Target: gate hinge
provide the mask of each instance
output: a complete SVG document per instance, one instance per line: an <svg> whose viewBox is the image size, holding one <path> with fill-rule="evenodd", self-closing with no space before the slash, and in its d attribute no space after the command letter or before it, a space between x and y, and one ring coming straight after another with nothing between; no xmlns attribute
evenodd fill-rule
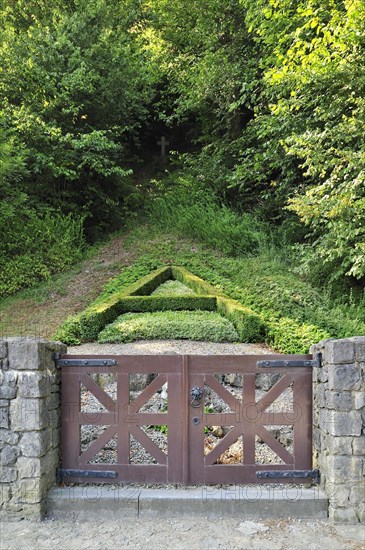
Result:
<svg viewBox="0 0 365 550"><path fill-rule="evenodd" d="M317 485L320 481L320 473L318 469L312 470L285 470L259 471L255 473L258 478L271 479L284 479L307 478L312 479Z"/></svg>
<svg viewBox="0 0 365 550"><path fill-rule="evenodd" d="M257 367L262 368L292 367L311 367L322 368L322 354L318 353L313 359L299 360L290 360L292 359L286 360L263 360L257 361Z"/></svg>
<svg viewBox="0 0 365 550"><path fill-rule="evenodd" d="M68 358L62 355L58 353L54 353L53 358L55 362L56 368L60 368L66 366L83 366L92 367L96 366L105 367L115 366L118 362L114 359L101 357L97 359L92 359L88 358L82 359Z"/></svg>

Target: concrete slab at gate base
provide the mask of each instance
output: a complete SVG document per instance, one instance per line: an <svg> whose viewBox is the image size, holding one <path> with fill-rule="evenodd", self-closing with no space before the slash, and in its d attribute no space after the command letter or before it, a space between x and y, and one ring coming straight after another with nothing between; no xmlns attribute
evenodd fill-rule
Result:
<svg viewBox="0 0 365 550"><path fill-rule="evenodd" d="M118 488L111 488L86 486L84 487L64 487L51 490L48 495L47 504L47 514L61 519L72 515L75 519L118 519L129 517L161 518L189 516L194 515L211 518L231 517L250 519L285 518L301 518L326 519L328 514L328 499L318 487L279 488L270 488L239 486L233 486L225 489L213 487L187 488L164 488L148 489L128 487Z"/></svg>

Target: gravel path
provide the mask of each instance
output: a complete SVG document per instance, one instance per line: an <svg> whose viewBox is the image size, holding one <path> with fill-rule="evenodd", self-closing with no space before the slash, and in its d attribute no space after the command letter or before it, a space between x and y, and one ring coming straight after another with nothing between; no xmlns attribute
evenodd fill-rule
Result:
<svg viewBox="0 0 365 550"><path fill-rule="evenodd" d="M127 344L106 344L90 343L77 346L70 346L67 353L74 354L101 354L103 355L112 354L116 355L163 354L220 355L230 354L234 355L257 354L268 354L274 352L264 344L249 344L237 343L239 344L225 343L202 342L186 340L145 340Z"/></svg>

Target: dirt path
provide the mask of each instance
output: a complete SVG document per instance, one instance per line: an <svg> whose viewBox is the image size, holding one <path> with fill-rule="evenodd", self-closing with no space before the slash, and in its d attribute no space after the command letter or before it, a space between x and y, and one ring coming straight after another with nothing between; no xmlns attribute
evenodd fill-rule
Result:
<svg viewBox="0 0 365 550"><path fill-rule="evenodd" d="M30 335L50 339L58 327L66 318L83 310L90 302L96 298L108 280L118 274L123 266L130 265L135 259L135 255L123 246L124 236L117 236L104 245L100 249L92 258L84 261L74 271L70 271L67 275L60 276L59 283L54 282L48 291L41 290L44 294L34 298L18 300L14 303L11 301L0 310L0 335Z"/></svg>

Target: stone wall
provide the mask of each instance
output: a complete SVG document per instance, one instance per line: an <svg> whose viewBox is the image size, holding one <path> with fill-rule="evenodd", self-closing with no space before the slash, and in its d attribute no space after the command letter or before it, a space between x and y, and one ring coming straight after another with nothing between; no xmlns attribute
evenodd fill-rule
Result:
<svg viewBox="0 0 365 550"><path fill-rule="evenodd" d="M323 367L314 369L314 417L313 430L315 467L319 468L321 476L321 485L329 499L329 518L335 522L365 522L365 467L364 463L365 447L365 337L354 337L340 340L327 340L311 347L311 353L322 353Z"/></svg>
<svg viewBox="0 0 365 550"><path fill-rule="evenodd" d="M56 470L59 460L60 436L60 375L56 369L52 356L54 352L66 353L66 346L58 343L52 343L39 339L17 337L0 340L0 503L1 517L8 519L41 519L45 513L47 491L55 482Z"/></svg>

